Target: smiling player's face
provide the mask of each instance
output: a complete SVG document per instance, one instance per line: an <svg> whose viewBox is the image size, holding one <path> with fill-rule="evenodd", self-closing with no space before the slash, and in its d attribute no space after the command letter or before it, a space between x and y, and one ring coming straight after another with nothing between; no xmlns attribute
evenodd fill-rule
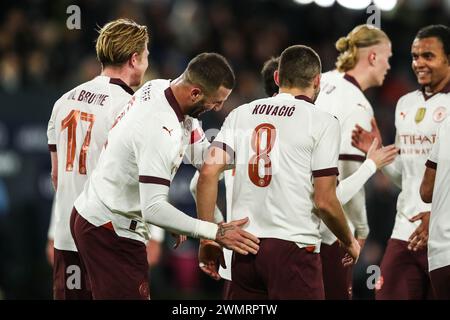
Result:
<svg viewBox="0 0 450 320"><path fill-rule="evenodd" d="M417 78L418 83L423 86L428 87L433 91L448 75L450 71L449 60L445 54L442 42L437 37L428 37L430 38L415 39L412 45L411 51L412 59L412 68Z"/></svg>

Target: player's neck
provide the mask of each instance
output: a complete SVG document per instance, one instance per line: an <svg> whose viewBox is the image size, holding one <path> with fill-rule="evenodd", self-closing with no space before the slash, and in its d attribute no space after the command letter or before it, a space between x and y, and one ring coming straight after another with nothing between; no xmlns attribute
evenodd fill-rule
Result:
<svg viewBox="0 0 450 320"><path fill-rule="evenodd" d="M112 78L117 78L121 80L127 84L129 86L131 86L131 75L125 68L109 67L104 67L102 70L101 74L102 76L106 76Z"/></svg>
<svg viewBox="0 0 450 320"><path fill-rule="evenodd" d="M427 86L425 86L425 92L430 95L432 95L443 90L450 82L450 73L448 73L447 76L440 81L436 84L432 86L431 85Z"/></svg>
<svg viewBox="0 0 450 320"><path fill-rule="evenodd" d="M190 106L189 104L190 98L189 94L190 92L188 87L183 80L182 76L179 77L171 81L170 86L172 90L174 96L180 107L182 113L186 115L190 112Z"/></svg>
<svg viewBox="0 0 450 320"><path fill-rule="evenodd" d="M360 87L363 92L372 86L372 81L369 73L361 67L357 66L355 68L346 72L346 74L350 75L351 76L356 80Z"/></svg>
<svg viewBox="0 0 450 320"><path fill-rule="evenodd" d="M290 94L294 96L297 96L301 95L306 96L311 99L314 97L314 88L310 87L310 88L303 89L297 88L290 88L280 87L279 92L280 93L286 93Z"/></svg>

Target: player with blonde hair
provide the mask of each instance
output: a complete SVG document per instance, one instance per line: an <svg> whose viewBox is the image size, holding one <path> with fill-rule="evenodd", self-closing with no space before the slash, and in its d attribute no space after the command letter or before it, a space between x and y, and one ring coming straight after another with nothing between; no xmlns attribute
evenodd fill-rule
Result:
<svg viewBox="0 0 450 320"><path fill-rule="evenodd" d="M119 113L129 100L134 91L131 87L140 85L148 65L148 47L149 37L147 27L127 19L117 19L106 24L100 29L96 44L97 57L102 67L101 75L78 86L66 93L55 103L48 125L48 144L51 155L52 169L51 173L53 185L56 191L54 207L49 237L49 248L54 247L54 299L91 299L90 286L70 231L69 219L75 200L81 192L85 183L96 165L109 131ZM54 243L50 242L53 237Z"/></svg>
<svg viewBox="0 0 450 320"><path fill-rule="evenodd" d="M339 164L340 180L347 178L360 169L364 169L367 180L376 170L375 163L366 159L365 154L351 145L351 139L352 131L356 124L368 130L371 130L371 120L374 115L372 107L363 92L369 88L382 85L386 74L390 68L389 61L391 55L391 43L388 37L382 30L370 25L358 25L347 36L339 38L336 43L336 48L340 53L337 59L335 70L324 73L321 80L322 88L316 103L319 109L329 112L339 120L341 131L341 142L339 150ZM322 244L320 253L322 258L325 293L326 299L351 299L352 293L352 268L344 268L341 261L345 253L339 245L337 239L323 223L321 229ZM359 242L362 247L369 232L366 212L364 187L343 206L347 219ZM396 157L393 153L390 162Z"/></svg>

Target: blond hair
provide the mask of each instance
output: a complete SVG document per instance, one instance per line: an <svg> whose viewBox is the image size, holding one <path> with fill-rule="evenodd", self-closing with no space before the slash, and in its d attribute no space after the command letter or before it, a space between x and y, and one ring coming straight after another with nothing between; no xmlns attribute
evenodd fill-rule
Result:
<svg viewBox="0 0 450 320"><path fill-rule="evenodd" d="M114 65L116 66L124 63L135 53L142 54L149 39L147 27L138 24L130 19L118 19L105 24L99 31L99 35L96 41L96 51L98 60L102 63L103 66Z"/></svg>
<svg viewBox="0 0 450 320"><path fill-rule="evenodd" d="M380 29L374 26L365 24L355 27L346 37L342 37L338 39L335 45L340 54L337 59L336 66L339 72L345 72L354 68L358 61L359 57L359 48L364 48L379 44L383 41L389 41L388 36Z"/></svg>

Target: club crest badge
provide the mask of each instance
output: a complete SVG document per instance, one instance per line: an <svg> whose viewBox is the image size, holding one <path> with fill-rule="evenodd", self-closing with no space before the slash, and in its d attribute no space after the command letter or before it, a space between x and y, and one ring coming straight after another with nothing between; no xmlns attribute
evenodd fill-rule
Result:
<svg viewBox="0 0 450 320"><path fill-rule="evenodd" d="M420 123L424 118L426 113L426 108L424 107L420 107L422 108L418 108L418 109L415 116L415 120L416 124Z"/></svg>
<svg viewBox="0 0 450 320"><path fill-rule="evenodd" d="M433 114L433 120L438 123L443 121L446 117L447 116L447 112L445 107L442 106L437 108L436 109Z"/></svg>

